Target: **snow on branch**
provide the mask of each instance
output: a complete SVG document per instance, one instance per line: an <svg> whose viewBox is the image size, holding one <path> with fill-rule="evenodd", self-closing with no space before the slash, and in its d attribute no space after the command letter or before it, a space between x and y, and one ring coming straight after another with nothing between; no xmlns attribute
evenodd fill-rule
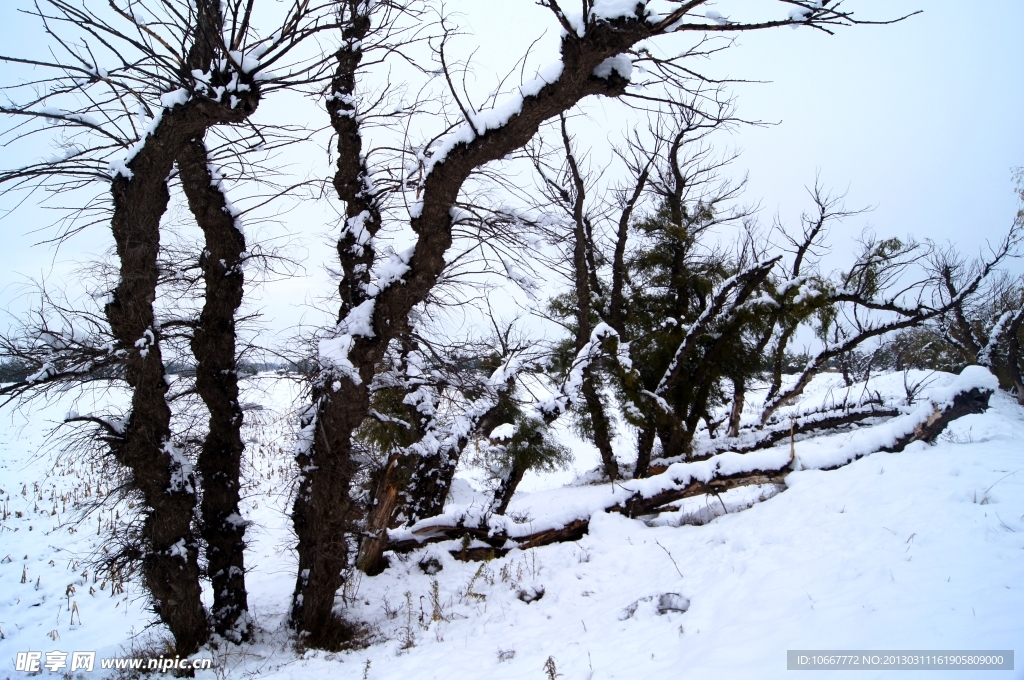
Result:
<svg viewBox="0 0 1024 680"><path fill-rule="evenodd" d="M701 315L690 325L673 358L655 390L655 394L661 394L678 379L678 375L690 357L696 350L702 336L718 325L726 324L740 312L756 289L765 279L776 264L781 260L781 255L768 261L757 263L724 281L713 295ZM771 302L769 298L762 301L759 297L756 302Z"/></svg>
<svg viewBox="0 0 1024 680"><path fill-rule="evenodd" d="M570 405L577 402L584 382L584 374L594 361L598 360L602 354L602 344L605 339L614 338L619 338L619 333L606 323L602 322L597 325L592 332L589 340L576 354L570 367L568 374L556 393L538 401L535 405L536 413L541 419L550 422L566 411Z"/></svg>

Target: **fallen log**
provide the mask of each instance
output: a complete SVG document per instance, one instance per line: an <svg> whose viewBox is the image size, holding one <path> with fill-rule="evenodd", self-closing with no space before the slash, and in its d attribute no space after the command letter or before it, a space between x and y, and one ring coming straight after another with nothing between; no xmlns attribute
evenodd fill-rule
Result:
<svg viewBox="0 0 1024 680"><path fill-rule="evenodd" d="M803 416L791 425L778 429L759 432L751 431L749 436L731 437L715 441L689 460L705 460L722 452L748 453L773 447L791 437L797 437L824 430L829 430L859 423L876 418L891 418L900 415L901 411L895 408L883 408L873 404L867 408L820 412ZM654 460L648 468L652 474L661 474L675 461Z"/></svg>
<svg viewBox="0 0 1024 680"><path fill-rule="evenodd" d="M623 504L608 508L606 512L617 512L632 518L655 514L662 511L664 506L692 497L706 495L719 495L732 489L748 486L775 484L784 484L785 477L792 471L787 466L778 470L759 470L749 473L740 473L733 475L720 476L708 482L692 482L682 489L665 491L650 498L635 495Z"/></svg>
<svg viewBox="0 0 1024 680"><path fill-rule="evenodd" d="M944 408L936 406L929 418L916 427L912 433L900 438L890 447L885 447L879 450L889 452L899 452L905 449L907 445L915 441L934 442L950 423L966 415L982 413L988 408L989 401L993 391L975 387L967 391L956 394L951 404Z"/></svg>
<svg viewBox="0 0 1024 680"><path fill-rule="evenodd" d="M449 541L460 545L448 551L456 558L466 560L485 560L503 555L514 549L527 549L559 542L578 540L588 532L590 519L597 512L616 512L632 518L656 514L670 504L695 496L714 495L745 486L774 484L783 486L788 473L802 469L833 470L875 452L899 452L915 441L933 442L950 423L966 415L984 412L996 387L992 373L978 367L968 367L953 384L910 412L886 422L891 444L873 445L880 435L867 436L848 442L828 457L806 460L784 449L721 453L701 461L671 464L659 475L614 484L609 502L586 517L579 517L559 525L528 532L524 525L507 516L465 513L458 517L442 516L421 521L415 525L390 531L391 540L387 549L397 552L407 552L427 544Z"/></svg>

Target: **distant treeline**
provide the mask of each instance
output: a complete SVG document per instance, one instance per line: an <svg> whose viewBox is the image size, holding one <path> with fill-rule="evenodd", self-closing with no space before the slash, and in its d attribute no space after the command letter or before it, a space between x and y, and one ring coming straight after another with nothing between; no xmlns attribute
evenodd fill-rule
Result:
<svg viewBox="0 0 1024 680"><path fill-rule="evenodd" d="M310 361L305 360L298 362L250 362L242 361L237 363L236 368L238 375L255 375L259 373L275 372L280 373L307 373L312 371L313 367ZM165 370L169 374L193 377L196 372L195 364L180 362L172 362L167 365Z"/></svg>
<svg viewBox="0 0 1024 680"><path fill-rule="evenodd" d="M282 374L300 374L312 372L312 364L308 360L298 362L239 362L237 366L238 375L254 375L259 373L274 372ZM23 382L38 369L19 359L0 359L0 383L16 383ZM172 362L166 366L166 373L190 377L195 375L195 364Z"/></svg>

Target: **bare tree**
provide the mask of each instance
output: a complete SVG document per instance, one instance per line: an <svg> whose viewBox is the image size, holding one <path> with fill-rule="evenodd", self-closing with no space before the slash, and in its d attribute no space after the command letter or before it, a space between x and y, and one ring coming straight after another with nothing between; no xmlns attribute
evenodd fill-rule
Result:
<svg viewBox="0 0 1024 680"><path fill-rule="evenodd" d="M954 293L944 294L944 276L941 262L917 276L911 275L911 266L929 257L930 246L893 239L878 240L870 235L864 239L860 253L851 267L838 276L838 285L825 284L819 288L819 302L827 305L828 313L822 325L833 330L831 340L822 332L825 347L812 356L791 386L768 397L761 415L761 424L765 424L778 409L798 397L814 377L832 360L850 352L869 340L903 329L912 328L953 312L957 305L975 295L985 280L1017 248L1021 230L1016 224L1003 240L978 262L972 273Z"/></svg>
<svg viewBox="0 0 1024 680"><path fill-rule="evenodd" d="M130 484L144 499L142 544L132 547L158 615L171 630L179 654L191 654L208 638L207 618L201 600L198 557L200 542L192 529L198 490L193 466L174 436L162 346L168 329L157 321L154 304L158 297L161 224L171 198L168 181L175 164L191 151L202 156L184 161L193 195L204 192L205 154L195 148L212 126L244 124L252 116L264 92L280 87L298 87L316 72L317 62L302 64L286 77L273 76L266 67L282 61L301 42L332 23L322 21L323 6L298 1L286 12L280 30L268 39L255 36L251 2L168 2L155 7L123 7L112 1L108 10L96 10L63 0L47 0L34 10L56 50L53 62L4 55L5 62L38 67L55 75L12 88L28 96L0 110L25 122L6 131L16 141L31 141L50 122L65 131L64 152L51 159L6 171L0 177L9 192L42 186L56 194L104 186L110 198L97 197L78 210L58 240L95 222L110 219L120 275L103 309L112 342L102 347L107 355L92 367L113 363L129 389L132 403L123 420L92 416L116 461L128 471ZM228 639L240 640L246 636L247 616L240 561L242 523L227 529L231 507L237 507L237 441L224 446L217 426L240 415L236 410L222 418L215 399L208 399L216 429L200 461L213 493L205 495L205 518L220 525L205 532L217 582L214 627ZM198 352L201 363L234 363L234 344L214 338L214 352ZM74 373L48 372L33 376L32 385L54 384ZM204 369L203 397L214 397L208 376ZM212 336L201 332L195 338L203 350ZM208 206L199 209L200 218L211 217ZM223 291L214 286L208 292L223 299ZM228 302L228 317L238 307Z"/></svg>
<svg viewBox="0 0 1024 680"><path fill-rule="evenodd" d="M540 148L532 149L530 153L532 162L541 181L540 203L534 203L533 208L543 211L547 205L557 208L562 214L553 218L567 220L568 242L571 247L567 255L572 284L571 304L574 331L573 352L577 356L590 340L596 318L604 311L601 304L604 294L598 271L593 209L588 203L588 193L594 179L581 165L568 130L565 114L559 114L562 167L551 167ZM605 475L613 482L619 477L618 464L612 449L611 423L600 389L598 366L588 363L582 373L580 389L592 434L591 438L600 454ZM555 234L552 239L563 239L564 234Z"/></svg>

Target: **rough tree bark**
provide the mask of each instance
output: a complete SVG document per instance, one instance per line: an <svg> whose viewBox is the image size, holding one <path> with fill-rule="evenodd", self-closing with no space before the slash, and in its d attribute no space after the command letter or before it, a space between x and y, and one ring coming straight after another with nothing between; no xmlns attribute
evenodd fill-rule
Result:
<svg viewBox="0 0 1024 680"><path fill-rule="evenodd" d="M170 426L171 413L165 398L168 388L160 349L161 329L155 324L154 307L158 275L159 225L170 198L166 181L177 155L187 142L212 124L242 120L251 113L257 100L254 92L240 98L235 108L198 98L166 111L156 129L135 156L125 164L129 172L116 174L112 179L113 215L111 224L120 265L120 280L105 311L113 334L124 354L125 378L132 391L131 410L120 441L111 445L116 459L130 471L133 486L140 491L147 507L142 534L147 544L142 558L143 578L154 599L154 609L175 636L177 654L193 654L209 635L202 601L197 560L198 544L191 527L197 497L189 462L172 446Z"/></svg>
<svg viewBox="0 0 1024 680"><path fill-rule="evenodd" d="M290 625L305 638L305 643L315 647L335 648L347 641L350 630L333 613L335 593L341 587L348 560L348 519L354 507L348 490L356 467L352 458L352 434L369 412L369 386L375 364L382 358L388 342L405 328L388 329L387 337L369 353L364 351L355 376L337 380L328 374L313 386L312 406L301 425L312 429L312 442L295 455L301 474L292 513L293 524L298 540L298 571L290 615ZM342 33L343 45L335 54L336 63L327 108L337 139L338 160L333 184L340 199L346 203L346 225L336 247L344 275L339 287L341 306L338 319L340 324L352 310L367 301L370 272L374 258L371 239L381 227L380 209L372 190L363 154L355 100L357 74L363 55L361 44L371 29L370 9L358 0L346 0L338 4L347 19Z"/></svg>
<svg viewBox="0 0 1024 680"><path fill-rule="evenodd" d="M249 620L244 573L245 524L239 513L241 459L244 449L241 433L243 414L240 406L236 358L235 314L242 301L244 277L242 268L245 239L220 187L220 178L213 175L209 166L207 150L201 139L195 138L186 143L178 157L179 173L190 208L205 236L205 247L200 259L205 285L204 305L191 342L196 362L196 389L209 411L209 429L204 441L197 465L203 488L201 509L202 529L214 599L211 615L214 630L224 638L237 643L249 639Z"/></svg>
<svg viewBox="0 0 1024 680"><path fill-rule="evenodd" d="M952 422L966 415L983 413L988 407L992 391L977 388L973 388L967 391L956 394L951 404L942 409L936 407L930 417L924 422L920 424L910 433L899 438L891 445L879 450L890 452L901 452L910 444L917 441L922 441L928 443L934 442L947 426Z"/></svg>

